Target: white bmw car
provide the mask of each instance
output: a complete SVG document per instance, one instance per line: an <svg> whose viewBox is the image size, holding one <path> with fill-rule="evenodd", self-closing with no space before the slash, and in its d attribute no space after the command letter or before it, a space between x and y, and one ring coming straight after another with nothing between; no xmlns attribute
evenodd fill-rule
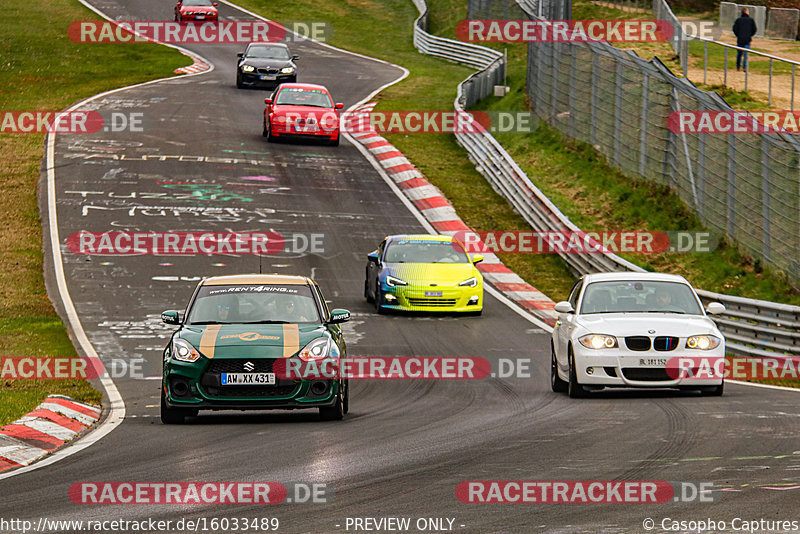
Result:
<svg viewBox="0 0 800 534"><path fill-rule="evenodd" d="M584 396L590 391L611 387L699 389L704 395L722 395L724 383L723 373L697 373L698 366L684 362L724 362L725 340L715 324L705 313L716 314L726 311L721 303L710 303L705 310L691 285L681 276L656 273L624 273L592 274L582 277L573 287L568 300L556 304L555 309L559 314L551 339L551 385L554 392L566 392L573 398ZM680 365L696 372L676 373Z"/></svg>

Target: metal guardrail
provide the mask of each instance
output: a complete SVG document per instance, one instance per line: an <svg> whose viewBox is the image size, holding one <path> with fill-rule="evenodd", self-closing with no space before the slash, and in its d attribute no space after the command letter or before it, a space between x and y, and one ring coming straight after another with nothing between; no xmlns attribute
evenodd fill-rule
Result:
<svg viewBox="0 0 800 534"><path fill-rule="evenodd" d="M728 353L753 357L780 357L800 355L800 307L697 290L704 304L714 301L721 302L726 306L726 313L713 318L726 337ZM518 213L537 231L581 231L530 180L525 173L490 133L484 131L475 133L455 133L457 142L466 149L471 160L496 191L509 201ZM495 65L503 57L497 53L499 57L482 65L480 71L473 74L459 84L454 105L456 111L462 111L491 93L493 81L498 81ZM627 271L646 272L642 268L614 254L563 254L559 254L574 273L579 275L597 272ZM421 13L414 26L414 43L421 52L431 48L430 42L460 57L451 61L463 62L464 57L475 58L476 46L436 37L426 33L427 6L424 0L413 0ZM530 14L534 0L517 0L518 4Z"/></svg>

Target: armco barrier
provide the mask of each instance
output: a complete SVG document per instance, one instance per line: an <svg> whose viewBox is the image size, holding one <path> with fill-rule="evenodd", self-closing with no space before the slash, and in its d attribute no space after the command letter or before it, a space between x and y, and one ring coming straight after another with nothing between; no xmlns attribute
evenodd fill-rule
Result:
<svg viewBox="0 0 800 534"><path fill-rule="evenodd" d="M756 357L800 354L800 307L719 294L700 290L699 295L704 302L719 301L726 306L727 312L714 318L726 338L729 353ZM472 161L497 192L507 199L526 221L537 231L580 231L577 227L540 191L489 132L474 133L455 133L457 142L466 149ZM499 53L474 45L433 36L427 33L427 6L424 0L413 0L421 13L414 26L414 43L421 52L426 53L430 50L447 50L446 54L431 53L449 60L466 64L478 57L485 58L482 64L476 63L476 68L482 69L459 84L454 104L456 111L461 111L490 94L493 85L500 81L495 66L503 59ZM597 272L625 271L644 272L643 269L612 253L604 254L560 254L574 273L579 275ZM529 0L518 0L518 4L530 13L533 2Z"/></svg>

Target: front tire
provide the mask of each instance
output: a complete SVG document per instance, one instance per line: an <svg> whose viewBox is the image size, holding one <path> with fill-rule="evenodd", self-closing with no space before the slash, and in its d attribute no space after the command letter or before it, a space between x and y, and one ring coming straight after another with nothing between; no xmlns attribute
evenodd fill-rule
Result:
<svg viewBox="0 0 800 534"><path fill-rule="evenodd" d="M330 421L343 419L345 412L346 403L349 410L349 399L344 398L347 394L347 389L343 384L345 383L340 381L339 388L334 405L329 407L319 407L320 417L321 421Z"/></svg>
<svg viewBox="0 0 800 534"><path fill-rule="evenodd" d="M569 350L569 380L567 386L567 392L569 397L574 399L577 398L583 398L587 396L586 390L578 383L575 362L571 347Z"/></svg>
<svg viewBox="0 0 800 534"><path fill-rule="evenodd" d="M555 354L554 349L552 342L551 343L551 366L550 377L551 387L552 391L559 393L567 392L568 387L568 383L561 379L558 374L557 361Z"/></svg>
<svg viewBox="0 0 800 534"><path fill-rule="evenodd" d="M242 82L240 73L237 72L236 79L236 84L237 88L241 89L245 87L244 86Z"/></svg>
<svg viewBox="0 0 800 534"><path fill-rule="evenodd" d="M370 294L367 280L365 280L364 285L364 296L367 302L369 303L373 303L374 301L373 297Z"/></svg>
<svg viewBox="0 0 800 534"><path fill-rule="evenodd" d="M377 314L385 314L386 310L382 306L383 296L382 292L380 288L380 281L376 279L375 302L375 306Z"/></svg>
<svg viewBox="0 0 800 534"><path fill-rule="evenodd" d="M724 380L719 386L713 386L701 389L701 396L722 396L724 392Z"/></svg>
<svg viewBox="0 0 800 534"><path fill-rule="evenodd" d="M197 415L197 410L185 408L172 408L167 406L165 396L162 390L161 399L161 404L160 417L163 424L184 424L187 417L192 417Z"/></svg>
<svg viewBox="0 0 800 534"><path fill-rule="evenodd" d="M338 134L337 137L333 140L328 141L328 145L334 147L339 146L340 142L340 138Z"/></svg>

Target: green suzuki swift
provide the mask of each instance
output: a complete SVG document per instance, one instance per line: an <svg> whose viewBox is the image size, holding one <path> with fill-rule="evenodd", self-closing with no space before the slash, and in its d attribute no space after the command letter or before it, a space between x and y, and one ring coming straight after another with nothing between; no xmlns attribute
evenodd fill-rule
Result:
<svg viewBox="0 0 800 534"><path fill-rule="evenodd" d="M350 319L350 312L342 309L329 310L317 283L308 277L298 276L253 274L210 277L201 281L196 288L183 317L175 310L162 312L162 321L179 326L164 351L161 399L161 421L166 424L179 424L205 410L318 409L322 420L340 420L349 410L349 389L347 380L338 377L327 379L292 378L288 375L275 372L274 365L277 360L294 358L304 362L315 360L345 358L346 348L340 324Z"/></svg>

